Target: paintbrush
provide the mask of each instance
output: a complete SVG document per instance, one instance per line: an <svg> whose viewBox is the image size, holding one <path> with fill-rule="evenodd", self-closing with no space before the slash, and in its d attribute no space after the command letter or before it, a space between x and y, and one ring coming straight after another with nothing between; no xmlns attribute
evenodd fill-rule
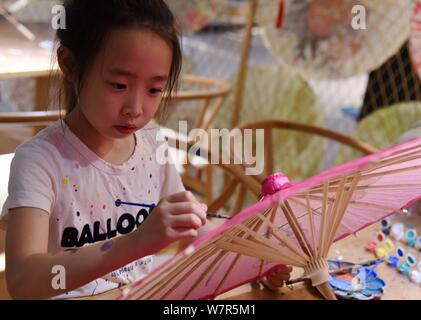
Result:
<svg viewBox="0 0 421 320"><path fill-rule="evenodd" d="M119 199L118 198L115 202L116 207L120 207L122 205L136 206L146 208L152 209L156 207L156 205L154 204L145 204L139 203L125 202ZM224 215L208 212L207 213L207 217L210 218L224 219L227 220L231 219L231 217Z"/></svg>

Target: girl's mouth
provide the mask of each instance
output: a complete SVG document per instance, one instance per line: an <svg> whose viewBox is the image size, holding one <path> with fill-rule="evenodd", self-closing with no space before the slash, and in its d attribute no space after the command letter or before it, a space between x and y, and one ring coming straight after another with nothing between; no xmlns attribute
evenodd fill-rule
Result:
<svg viewBox="0 0 421 320"><path fill-rule="evenodd" d="M135 127L123 126L115 126L116 130L125 135L128 135L132 134L138 130L139 129Z"/></svg>

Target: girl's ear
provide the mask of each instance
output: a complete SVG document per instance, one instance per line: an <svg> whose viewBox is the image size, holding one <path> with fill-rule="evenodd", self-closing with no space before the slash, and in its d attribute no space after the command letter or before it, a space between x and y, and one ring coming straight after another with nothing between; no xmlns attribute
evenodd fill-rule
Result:
<svg viewBox="0 0 421 320"><path fill-rule="evenodd" d="M58 64L61 70L65 77L68 81L73 82L75 81L75 64L73 56L67 47L61 46L57 49L57 56Z"/></svg>

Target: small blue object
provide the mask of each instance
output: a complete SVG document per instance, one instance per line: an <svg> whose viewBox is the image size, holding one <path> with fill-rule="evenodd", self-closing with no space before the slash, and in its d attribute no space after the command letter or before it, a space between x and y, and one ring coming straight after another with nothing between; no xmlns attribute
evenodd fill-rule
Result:
<svg viewBox="0 0 421 320"><path fill-rule="evenodd" d="M388 261L388 265L393 268L396 268L397 267L399 262L399 258L395 256L389 256Z"/></svg>
<svg viewBox="0 0 421 320"><path fill-rule="evenodd" d="M417 233L415 229L410 229L406 231L405 236L408 242L410 240L415 240L417 236Z"/></svg>
<svg viewBox="0 0 421 320"><path fill-rule="evenodd" d="M397 247L397 254L399 257L403 257L405 256L405 252L403 248L399 247L398 249Z"/></svg>
<svg viewBox="0 0 421 320"><path fill-rule="evenodd" d="M408 239L407 244L409 247L414 248L416 244L416 240L414 239Z"/></svg>
<svg viewBox="0 0 421 320"><path fill-rule="evenodd" d="M410 272L410 267L407 263L403 263L399 265L398 270L401 273L406 276L408 276Z"/></svg>

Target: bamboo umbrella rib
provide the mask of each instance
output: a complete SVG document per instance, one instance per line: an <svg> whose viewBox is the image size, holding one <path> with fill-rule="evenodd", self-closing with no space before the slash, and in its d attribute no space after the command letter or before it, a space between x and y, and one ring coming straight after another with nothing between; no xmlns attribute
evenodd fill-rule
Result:
<svg viewBox="0 0 421 320"><path fill-rule="evenodd" d="M305 204L301 202L297 199L294 197L290 197L289 200L290 200L297 203L299 205L303 207L303 208L307 208ZM350 227L343 223L343 220L341 223L341 226L348 230L348 231L352 233L354 231ZM321 213L317 212L317 209L312 208L312 211L318 215L321 216Z"/></svg>
<svg viewBox="0 0 421 320"><path fill-rule="evenodd" d="M225 282L229 275L234 269L235 264L236 264L241 256L241 255L237 253L234 259L233 263L231 263L231 264L218 285L213 294L215 296L218 294L220 289Z"/></svg>
<svg viewBox="0 0 421 320"><path fill-rule="evenodd" d="M336 225L336 220L338 217L338 209L341 208L340 204L344 201L345 195L344 188L345 190L345 185L346 177L343 177L341 181L337 195L334 202L333 203L332 208L333 214L330 214L330 221L332 222L329 226L327 234L327 239L330 239L332 233L336 233L336 229L334 229L335 223Z"/></svg>
<svg viewBox="0 0 421 320"><path fill-rule="evenodd" d="M405 162L407 157L408 158L412 158L413 156L421 153L421 145L417 145L410 148L405 149L407 150L402 150L399 154L390 156L382 159L378 161L377 165L383 165L388 163L398 161L396 160L402 161L403 158Z"/></svg>
<svg viewBox="0 0 421 320"><path fill-rule="evenodd" d="M328 237L329 240L332 235L332 233L335 234L338 227L337 221L339 218L339 222L342 221L342 216L340 215L340 211L339 211L342 207L341 205L344 200L346 197L346 193L345 189L346 183L346 177L344 177L341 182L339 189L337 192L337 196L335 200L333 219L332 227L331 228ZM328 240L329 248L330 246L329 242ZM336 225L336 230L335 228Z"/></svg>
<svg viewBox="0 0 421 320"><path fill-rule="evenodd" d="M369 173L371 172L387 166L380 167L370 168L370 170L364 170L356 171L356 173L361 173L361 176L360 181L373 178L376 177L390 175L403 172L409 171L413 171L421 169L421 165L416 165L418 166L413 166L396 169L374 173ZM315 190L321 190L323 189L323 185L318 184L311 188L310 191ZM340 182L340 178L332 180L329 183L330 186L334 186ZM351 180L352 176L351 176L347 179ZM419 157L415 158L416 159Z"/></svg>
<svg viewBox="0 0 421 320"><path fill-rule="evenodd" d="M237 244L224 242L220 242L222 243L218 244L220 248L225 250L242 254L248 256L254 257L276 263L283 263L292 265L302 267L306 265L305 261L298 261L294 259L289 255L281 252L274 252L267 250L262 250L262 248L255 250L247 243L244 245Z"/></svg>
<svg viewBox="0 0 421 320"><path fill-rule="evenodd" d="M245 230L245 232L248 232L250 236L256 240L257 242L252 241L243 239L235 238L231 238L230 240L234 241L241 244L245 246L250 246L256 249L257 251L262 250L268 250L275 254L283 254L283 251L289 251L288 254L291 258L297 261L302 262L306 260L307 256L301 256L293 251L287 249L267 240L267 239L263 237L259 234L253 231L249 230Z"/></svg>
<svg viewBox="0 0 421 320"><path fill-rule="evenodd" d="M323 247L323 241L325 229L326 222L326 213L327 193L327 184L326 182L323 186L323 191L321 219L321 224L319 237L319 254L318 258L320 258L322 257Z"/></svg>
<svg viewBox="0 0 421 320"><path fill-rule="evenodd" d="M335 234L338 229L340 221L342 221L346 211L346 209L349 203L355 188L357 186L359 179L359 175L355 176L351 186L348 191L343 191L344 195L341 198L340 206L339 206L337 215L335 220L328 238L328 245L327 250L325 253L327 256L328 252L328 251L332 244L334 239Z"/></svg>
<svg viewBox="0 0 421 320"><path fill-rule="evenodd" d="M299 256L305 258L306 260L310 260L307 254L299 247L298 247L290 240L285 235L281 233L275 225L270 225L273 236L282 243L290 250Z"/></svg>
<svg viewBox="0 0 421 320"><path fill-rule="evenodd" d="M407 155L400 155L391 159L385 159L374 164L370 168L366 170L366 172L370 172L381 169L385 167L392 166L397 164L401 164L412 161L417 159L421 156L421 152L414 152L413 154Z"/></svg>
<svg viewBox="0 0 421 320"><path fill-rule="evenodd" d="M176 269L177 269L180 264L186 264L185 259L186 258L181 258L179 261L172 266L166 269L162 270L162 271L151 276L147 283L142 283L142 287L136 287L132 290L133 294L135 294L141 290L148 291L155 287L156 286L158 282L162 282L164 278L169 276L167 275L172 272ZM211 245L213 246L202 247L198 249L192 254L192 258L200 257L207 254L215 248L215 245ZM215 241L220 238L222 237L218 236L215 240ZM148 289L149 290L146 289L150 286L152 287Z"/></svg>
<svg viewBox="0 0 421 320"><path fill-rule="evenodd" d="M314 253L309 245L304 233L299 224L292 209L286 199L283 204L280 205L282 210L283 211L286 218L289 223L291 228L295 235L298 241L298 242L305 253L310 257L314 257Z"/></svg>
<svg viewBox="0 0 421 320"><path fill-rule="evenodd" d="M167 291L162 299L163 299L171 293L190 275L192 271L196 270L199 266L211 256L213 256L219 250L214 247L212 251L208 255L204 255L203 257L195 259L192 261L189 259L183 259L185 263L180 266L172 272L178 275L184 273L184 275ZM153 290L149 292L149 295L146 295L144 299L149 300L154 296L161 292L165 286L173 280L174 276L168 273L165 280L160 282ZM188 264L189 268L184 264Z"/></svg>
<svg viewBox="0 0 421 320"><path fill-rule="evenodd" d="M186 257L184 257L177 263L172 267L167 270L164 270L158 274L162 278L158 279L152 279L159 282L154 281L155 282L150 289L146 290L147 287L143 287L142 289L145 289L143 293L138 296L139 299L149 299L161 291L163 287L173 279L172 273L178 274L184 271L188 271L188 266L192 265L192 260L194 261L213 254L217 249L214 244L213 246L203 248L206 249L202 251L200 255L198 255L194 258L190 259L186 259Z"/></svg>
<svg viewBox="0 0 421 320"><path fill-rule="evenodd" d="M413 171L421 169L421 165L417 165L419 166L414 166L396 169L375 173L366 174L362 174L362 178L359 180L364 180L373 178L377 177L381 176L380 177L388 175L392 175L398 173Z"/></svg>
<svg viewBox="0 0 421 320"><path fill-rule="evenodd" d="M255 230L259 230L262 225L262 222L258 219L260 218L255 216L244 224L246 229L244 229L248 231L249 230L246 228L250 228L254 225L252 224L256 224L253 229ZM235 228L232 232L228 234L228 237L237 240L237 237L241 237L246 236L250 238L245 231L240 228ZM239 258L240 256L238 253L236 257L228 269L228 273L226 273L223 279L222 279L214 293L215 295L219 290L220 288L223 284L228 275L233 269L236 262ZM266 210L264 214L258 214L263 217L268 214L269 214L270 210ZM259 270L259 276L262 272L262 268L261 267ZM219 245L222 243L220 242L217 244Z"/></svg>
<svg viewBox="0 0 421 320"><path fill-rule="evenodd" d="M277 210L277 206L273 206L269 211L270 219L269 217L270 226L269 223L267 221L268 229L265 235L266 238L270 239L272 233L273 228L271 226L274 226L276 215ZM263 270L264 264L264 260L261 260L259 268L259 277L261 277ZM262 217L267 218L263 215L259 215Z"/></svg>
<svg viewBox="0 0 421 320"><path fill-rule="evenodd" d="M200 277L194 282L192 286L186 293L183 298L183 300L187 299L187 298L197 287L205 278L208 274L211 274L221 260L226 254L227 256L227 252L221 250L221 251L215 258L211 263L208 269L200 275ZM166 297L162 298L165 299L165 298ZM205 261L201 262L202 263Z"/></svg>
<svg viewBox="0 0 421 320"><path fill-rule="evenodd" d="M308 194L306 194L306 202L309 219L311 232L311 236L312 240L313 248L315 251L315 255L318 256L318 249L316 245L315 231L315 227L314 220L313 211L310 204L310 200L308 196Z"/></svg>
<svg viewBox="0 0 421 320"><path fill-rule="evenodd" d="M403 210L398 208L394 208L378 204L371 203L354 200L349 202L351 203L350 204L367 207L384 210L386 210L389 212L399 212L403 213L407 212ZM314 195L310 197L316 200L322 200L323 198L324 197ZM296 195L298 196L293 196L296 197L301 198L305 198L305 197L301 195ZM334 201L334 198L330 198L329 200Z"/></svg>
<svg viewBox="0 0 421 320"><path fill-rule="evenodd" d="M214 295L218 292L220 288L224 283L229 274L233 269L240 256L241 255L237 254L236 257L228 269L228 271L223 278L216 289L214 293ZM250 228L250 230L255 222L256 224L253 229L255 231L260 229L263 223L259 221L259 217L252 217L255 218L249 221L251 222L245 224L246 228ZM265 217L267 216L264 216L269 214L270 210L266 210L263 214L259 214L259 216ZM259 269L259 277L262 273L263 264L263 260L262 259L261 266ZM237 234L241 234L246 235L246 232L239 230L240 232Z"/></svg>
<svg viewBox="0 0 421 320"><path fill-rule="evenodd" d="M363 185L357 186L355 190L376 189L389 189L410 188L421 188L421 184L397 184L395 185ZM330 193L332 192L336 192L339 188L340 187L334 186L328 188L328 192ZM321 192L317 189L312 189L309 194L320 194Z"/></svg>
<svg viewBox="0 0 421 320"><path fill-rule="evenodd" d="M322 236L322 246L320 249L320 253L323 257L325 256L326 246L326 240L330 231L331 231L332 215L334 204L335 201L327 201L327 210L325 214L325 225L324 232Z"/></svg>
<svg viewBox="0 0 421 320"><path fill-rule="evenodd" d="M265 245L267 247L272 249L277 252L285 250L284 247L280 246L277 244L269 240L256 232L255 232L251 230L243 230L248 233L248 235L258 243L261 244ZM295 256L301 258L306 258L306 256L302 257L302 256L298 254L292 253Z"/></svg>

